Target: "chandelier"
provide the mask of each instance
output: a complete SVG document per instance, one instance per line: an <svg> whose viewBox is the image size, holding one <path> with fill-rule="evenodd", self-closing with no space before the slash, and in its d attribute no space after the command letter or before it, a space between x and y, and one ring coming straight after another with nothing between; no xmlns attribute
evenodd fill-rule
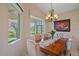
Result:
<svg viewBox="0 0 79 59"><path fill-rule="evenodd" d="M58 15L54 13L54 9L52 7L52 2L51 4L51 10L50 10L48 15L46 17L46 21L50 22L55 21L58 19Z"/></svg>

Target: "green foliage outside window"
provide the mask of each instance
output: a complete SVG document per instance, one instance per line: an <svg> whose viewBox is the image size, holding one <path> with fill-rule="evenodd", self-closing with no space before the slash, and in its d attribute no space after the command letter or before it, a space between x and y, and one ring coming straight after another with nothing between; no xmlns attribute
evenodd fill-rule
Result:
<svg viewBox="0 0 79 59"><path fill-rule="evenodd" d="M35 37L36 34L43 34L44 32L44 21L40 20L40 22L37 18L37 20L33 19L30 23L30 35L31 37Z"/></svg>
<svg viewBox="0 0 79 59"><path fill-rule="evenodd" d="M9 16L8 21L9 25L8 36L8 43L10 43L14 41L15 41L15 40L20 38L20 14L16 8L12 5L9 5L9 10L8 11L9 15L7 16Z"/></svg>

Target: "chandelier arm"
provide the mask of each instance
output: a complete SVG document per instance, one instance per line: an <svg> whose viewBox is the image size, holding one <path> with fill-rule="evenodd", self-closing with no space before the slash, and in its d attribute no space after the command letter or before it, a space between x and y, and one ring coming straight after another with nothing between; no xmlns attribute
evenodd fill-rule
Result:
<svg viewBox="0 0 79 59"><path fill-rule="evenodd" d="M57 20L57 18L58 16L54 14L54 8L52 7L53 3L52 5L52 0L51 1L50 6L51 8L48 15L47 14L46 19L50 22Z"/></svg>

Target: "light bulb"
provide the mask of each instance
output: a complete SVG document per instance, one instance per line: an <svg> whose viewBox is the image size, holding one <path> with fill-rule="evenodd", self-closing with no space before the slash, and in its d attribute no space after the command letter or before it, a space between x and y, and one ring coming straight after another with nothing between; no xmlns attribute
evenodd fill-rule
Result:
<svg viewBox="0 0 79 59"><path fill-rule="evenodd" d="M47 17L50 17L51 15L49 13Z"/></svg>
<svg viewBox="0 0 79 59"><path fill-rule="evenodd" d="M57 20L58 19L58 15L56 14L54 14L54 16Z"/></svg>
<svg viewBox="0 0 79 59"><path fill-rule="evenodd" d="M46 18L47 19L48 19L47 15Z"/></svg>

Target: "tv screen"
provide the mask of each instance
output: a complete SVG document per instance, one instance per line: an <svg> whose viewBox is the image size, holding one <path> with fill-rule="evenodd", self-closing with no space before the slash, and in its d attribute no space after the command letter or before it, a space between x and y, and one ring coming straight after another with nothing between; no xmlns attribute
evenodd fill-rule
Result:
<svg viewBox="0 0 79 59"><path fill-rule="evenodd" d="M56 31L69 32L70 32L70 19L66 19L64 20L54 21L54 28Z"/></svg>

